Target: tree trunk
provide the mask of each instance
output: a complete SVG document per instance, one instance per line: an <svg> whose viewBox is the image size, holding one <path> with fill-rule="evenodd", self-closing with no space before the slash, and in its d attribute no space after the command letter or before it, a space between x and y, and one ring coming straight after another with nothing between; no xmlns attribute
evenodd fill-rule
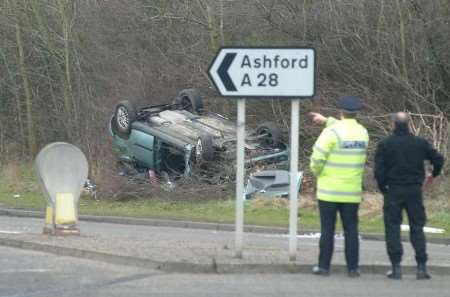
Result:
<svg viewBox="0 0 450 297"><path fill-rule="evenodd" d="M18 62L20 69L20 73L22 80L25 97L26 115L27 141L28 147L28 151L30 156L34 156L37 151L36 138L35 132L33 128L34 124L32 114L32 95L24 53L24 49L22 36L21 29L21 19L22 13L20 12L20 8L14 5L16 23L15 21L16 40L17 46Z"/></svg>

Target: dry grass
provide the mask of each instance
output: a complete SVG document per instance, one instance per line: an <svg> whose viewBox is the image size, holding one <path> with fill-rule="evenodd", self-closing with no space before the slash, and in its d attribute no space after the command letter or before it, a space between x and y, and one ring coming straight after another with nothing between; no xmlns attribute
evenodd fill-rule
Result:
<svg viewBox="0 0 450 297"><path fill-rule="evenodd" d="M377 193L373 193L367 192L368 193L364 193L362 202L360 206L360 216L369 217L378 215L382 213L383 203L383 198L381 194Z"/></svg>
<svg viewBox="0 0 450 297"><path fill-rule="evenodd" d="M0 189L6 190L12 192L20 192L27 191L25 192L35 191L39 191L39 187L35 179L32 168L32 165L27 163L23 164L16 162L11 162L7 163L3 163L0 167L0 180L1 182Z"/></svg>
<svg viewBox="0 0 450 297"><path fill-rule="evenodd" d="M450 212L450 177L440 177L435 180L434 184L430 188L425 191L424 196L425 204L426 202L427 211L432 212Z"/></svg>
<svg viewBox="0 0 450 297"><path fill-rule="evenodd" d="M365 193L362 202L360 206L360 216L367 217L371 217L379 215L382 213L383 201L381 194L377 193ZM289 208L289 199L285 198L260 198L256 197L250 201L249 206L250 209L255 209L267 207L278 208ZM317 200L313 194L306 194L300 196L299 201L299 209L306 210L317 210Z"/></svg>
<svg viewBox="0 0 450 297"><path fill-rule="evenodd" d="M3 182L13 188L16 188L22 181L21 179L22 175L22 171L20 166L16 163L10 163L3 165L1 168L1 177Z"/></svg>
<svg viewBox="0 0 450 297"><path fill-rule="evenodd" d="M255 197L249 201L248 207L250 211L251 210L269 207L274 208L285 208L287 209L289 205L289 200L285 198L265 198Z"/></svg>

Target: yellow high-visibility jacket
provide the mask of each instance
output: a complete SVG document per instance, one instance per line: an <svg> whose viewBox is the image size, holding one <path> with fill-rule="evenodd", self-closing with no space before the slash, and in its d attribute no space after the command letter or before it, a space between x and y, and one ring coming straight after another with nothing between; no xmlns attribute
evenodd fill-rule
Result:
<svg viewBox="0 0 450 297"><path fill-rule="evenodd" d="M337 120L331 117L327 119L326 127L322 132L314 145L310 163L310 167L313 173L317 178L317 198L324 201L350 203L360 203L362 195L362 183L363 175L366 159L366 155L369 139L367 130L354 119L349 119Z"/></svg>

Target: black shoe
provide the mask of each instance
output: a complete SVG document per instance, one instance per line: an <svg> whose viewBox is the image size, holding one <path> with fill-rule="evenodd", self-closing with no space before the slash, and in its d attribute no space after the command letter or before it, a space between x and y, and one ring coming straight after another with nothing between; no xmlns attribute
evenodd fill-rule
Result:
<svg viewBox="0 0 450 297"><path fill-rule="evenodd" d="M402 276L401 267L399 263L397 264L392 264L392 270L390 271L386 274L388 278L398 280L402 279Z"/></svg>
<svg viewBox="0 0 450 297"><path fill-rule="evenodd" d="M431 279L431 275L428 273L427 268L425 263L418 263L417 270L416 278L419 280L422 280Z"/></svg>
<svg viewBox="0 0 450 297"><path fill-rule="evenodd" d="M355 278L360 277L360 273L359 269L349 269L348 272L348 277L353 278Z"/></svg>
<svg viewBox="0 0 450 297"><path fill-rule="evenodd" d="M318 266L314 266L312 270L312 273L316 275L324 276L328 276L330 275L330 271L327 269L321 268Z"/></svg>

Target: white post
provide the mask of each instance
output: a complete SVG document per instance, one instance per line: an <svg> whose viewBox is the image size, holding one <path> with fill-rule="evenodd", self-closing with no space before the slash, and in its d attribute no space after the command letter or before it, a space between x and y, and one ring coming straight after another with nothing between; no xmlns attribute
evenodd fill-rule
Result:
<svg viewBox="0 0 450 297"><path fill-rule="evenodd" d="M298 172L299 129L299 111L300 99L293 99L291 105L291 133L290 148L291 152L290 157L290 182L289 187L290 191L289 198L290 199L289 204L289 257L290 261L296 261L297 245L297 228L298 206L298 190L297 186Z"/></svg>
<svg viewBox="0 0 450 297"><path fill-rule="evenodd" d="M236 186L236 197L235 220L235 258L242 258L243 240L244 212L244 177L245 171L244 167L244 163L245 131L245 115L246 99L238 99L237 104L237 153Z"/></svg>

